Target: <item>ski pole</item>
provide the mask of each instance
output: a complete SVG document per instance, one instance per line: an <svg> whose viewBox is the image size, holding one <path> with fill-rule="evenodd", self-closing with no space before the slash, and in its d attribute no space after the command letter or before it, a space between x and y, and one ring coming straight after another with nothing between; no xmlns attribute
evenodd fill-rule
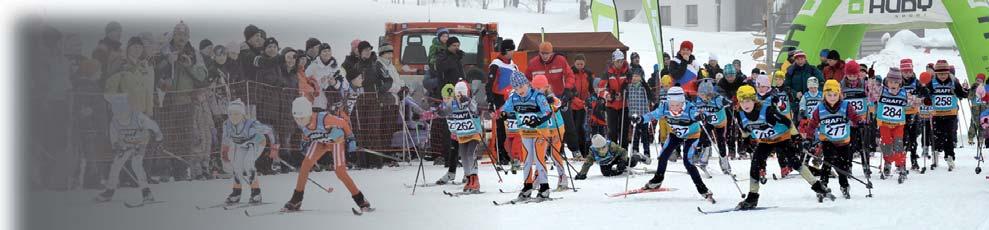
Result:
<svg viewBox="0 0 989 230"><path fill-rule="evenodd" d="M711 146L716 152L720 152L720 149L716 146L718 142L716 137L711 135L706 126L702 121L701 128L701 129L710 139L712 141ZM744 199L746 195L742 192L739 185L738 184L734 174L732 174L731 177L732 180L741 197ZM728 162L729 168L731 168L730 165L730 161L726 161Z"/></svg>
<svg viewBox="0 0 989 230"><path fill-rule="evenodd" d="M870 198L873 197L871 190L873 187L873 183L872 185L871 181L867 182L863 181L860 179L854 176L849 172L845 170L835 166L826 160L825 160L821 157L815 156L806 151L802 151L804 154L809 156L820 160L825 164L832 168L837 172L845 176L853 179L861 183L866 186L867 189L869 194L865 196Z"/></svg>
<svg viewBox="0 0 989 230"><path fill-rule="evenodd" d="M325 187L309 177L307 177L307 180L311 182L320 188L328 193L332 192L335 190L331 187ZM279 163L280 163L288 167L294 171L298 171L297 169L289 164L283 160L282 159L278 159Z"/></svg>
<svg viewBox="0 0 989 230"><path fill-rule="evenodd" d="M623 191L628 191L628 187L631 171L631 165L632 161L634 161L630 155L629 157L628 166L627 164L628 173L626 173L625 187ZM632 129L635 130L638 124L638 122L636 122L632 125ZM633 117L638 117L638 115L633 113ZM627 198L627 193L626 195L622 198ZM624 128L624 124L620 124L623 126ZM620 139L623 136L619 136ZM621 117L624 118L624 117L625 116Z"/></svg>
<svg viewBox="0 0 989 230"><path fill-rule="evenodd" d="M502 177L501 176L500 171L504 171L503 170L500 166L498 160L499 160L491 151L487 151L490 159L491 159L493 167L495 168L497 177L499 178L498 183L502 183L503 181ZM484 140L484 132L482 132L481 143L485 150L489 150L489 147ZM493 138L497 139L497 135L493 135L495 136ZM492 132L496 132L496 129L493 129ZM494 151L498 151L496 148ZM476 146L475 148L475 153L476 151Z"/></svg>

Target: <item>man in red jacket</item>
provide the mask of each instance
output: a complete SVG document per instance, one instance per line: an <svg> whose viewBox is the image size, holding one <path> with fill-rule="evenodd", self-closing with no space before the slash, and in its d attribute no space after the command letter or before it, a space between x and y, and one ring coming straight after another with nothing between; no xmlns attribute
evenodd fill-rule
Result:
<svg viewBox="0 0 989 230"><path fill-rule="evenodd" d="M616 49L612 55L612 63L608 69L606 74L607 90L611 98L606 98L606 109L608 128L608 140L620 140L621 146L628 146L630 141L627 134L629 130L630 119L625 108L625 90L629 82L628 72L629 70L629 65L625 60L624 53L620 50Z"/></svg>
<svg viewBox="0 0 989 230"><path fill-rule="evenodd" d="M535 75L545 75L548 81L554 95L562 101L563 105L571 104L572 99L576 96L574 74L565 56L554 52L552 43L543 41L539 46L539 55L529 60L526 72L526 77L531 81ZM571 127L577 126L573 121L573 116L568 106L564 106L559 110L564 120L565 132L569 133L573 132ZM569 149L577 146L572 147L568 144Z"/></svg>

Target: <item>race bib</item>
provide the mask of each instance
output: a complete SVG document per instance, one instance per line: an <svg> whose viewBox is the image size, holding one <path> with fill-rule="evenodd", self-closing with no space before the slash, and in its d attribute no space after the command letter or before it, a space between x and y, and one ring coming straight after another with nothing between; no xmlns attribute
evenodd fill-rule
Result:
<svg viewBox="0 0 989 230"><path fill-rule="evenodd" d="M824 131L825 131L825 135L829 137L843 137L847 134L849 130L847 130L847 125L843 124L833 124L827 126Z"/></svg>
<svg viewBox="0 0 989 230"><path fill-rule="evenodd" d="M853 100L849 100L848 103L849 107L853 109L855 111L863 111L865 108L863 99L855 99Z"/></svg>
<svg viewBox="0 0 989 230"><path fill-rule="evenodd" d="M881 118L892 120L896 120L901 118L904 112L902 107L894 106L885 106L881 107L883 108L880 114Z"/></svg>
<svg viewBox="0 0 989 230"><path fill-rule="evenodd" d="M776 130L770 128L768 129L753 130L752 134L754 138L759 139L769 139L776 135Z"/></svg>
<svg viewBox="0 0 989 230"><path fill-rule="evenodd" d="M686 135L689 131L689 127L681 126L671 126L671 131L674 135L678 137L682 137Z"/></svg>
<svg viewBox="0 0 989 230"><path fill-rule="evenodd" d="M933 98L933 103L932 103L934 107L948 107L953 106L953 96L949 95L935 95Z"/></svg>

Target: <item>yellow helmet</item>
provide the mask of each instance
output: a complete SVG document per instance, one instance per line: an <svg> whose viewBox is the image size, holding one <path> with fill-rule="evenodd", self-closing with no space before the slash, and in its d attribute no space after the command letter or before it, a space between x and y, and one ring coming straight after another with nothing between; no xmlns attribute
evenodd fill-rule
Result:
<svg viewBox="0 0 989 230"><path fill-rule="evenodd" d="M445 99L453 98L455 85L451 84L446 84L441 90L441 96L444 100Z"/></svg>
<svg viewBox="0 0 989 230"><path fill-rule="evenodd" d="M841 89L840 85L838 81L831 79L833 80L827 80L824 85L824 92L828 92L841 93Z"/></svg>
<svg viewBox="0 0 989 230"><path fill-rule="evenodd" d="M781 70L777 70L774 74L774 79L773 77L774 84L777 80L778 81L781 83L785 80L785 72Z"/></svg>
<svg viewBox="0 0 989 230"><path fill-rule="evenodd" d="M740 87L739 87L736 93L736 97L738 101L751 100L756 100L756 92L754 88L752 86L748 85L744 85Z"/></svg>
<svg viewBox="0 0 989 230"><path fill-rule="evenodd" d="M661 86L666 87L671 87L673 83L673 80L671 75L663 75L660 81Z"/></svg>

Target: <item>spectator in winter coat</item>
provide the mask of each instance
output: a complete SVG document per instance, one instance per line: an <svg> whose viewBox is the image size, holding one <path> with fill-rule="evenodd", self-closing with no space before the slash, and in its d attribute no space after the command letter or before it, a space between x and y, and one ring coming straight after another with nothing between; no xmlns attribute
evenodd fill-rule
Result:
<svg viewBox="0 0 989 230"><path fill-rule="evenodd" d="M831 50L827 49L822 49L820 53L820 64L817 65L817 69L820 71L822 71L829 65L828 62L828 54L829 54Z"/></svg>
<svg viewBox="0 0 989 230"><path fill-rule="evenodd" d="M638 53L636 52L632 52L629 56L630 73L636 69L640 70L645 71L643 67L641 66L640 61L640 57ZM644 77L646 76L641 76Z"/></svg>
<svg viewBox="0 0 989 230"><path fill-rule="evenodd" d="M306 68L312 61L316 60L316 57L319 56L321 43L318 39L310 37L305 43L305 49L304 54L307 58L308 60L305 64ZM296 54L299 55L303 55L301 54Z"/></svg>
<svg viewBox="0 0 989 230"><path fill-rule="evenodd" d="M280 68L281 72L278 81L278 86L284 88L290 89L298 87L298 80L297 75L298 67L297 63L300 59L297 57L300 55L305 55L290 47L284 47L280 53L281 60ZM290 99L289 97L284 98L286 103L282 104L291 104L288 102L298 96L293 94Z"/></svg>
<svg viewBox="0 0 989 230"><path fill-rule="evenodd" d="M510 85L511 77L514 73L519 71L516 65L512 60L516 47L513 39L506 39L501 41L498 47L498 55L489 65L488 77L485 82L484 90L486 94L486 100L489 108L501 108L510 94L511 89ZM508 164L511 160L505 144L506 137L505 121L505 117L500 117L494 121L496 138L500 164L504 165Z"/></svg>
<svg viewBox="0 0 989 230"><path fill-rule="evenodd" d="M579 152L582 156L586 156L588 152L588 147L586 142L587 132L584 126L587 118L587 102L594 92L593 85L594 79L593 74L590 70L586 68L586 57L582 54L577 54L574 58L574 64L572 68L574 75L574 84L576 92L576 96L571 100L570 105L573 124L567 127L566 141L567 145L572 152Z"/></svg>
<svg viewBox="0 0 989 230"><path fill-rule="evenodd" d="M379 55L377 59L383 84L388 87L382 90L388 91L392 99L387 99L387 101L396 103L388 103L382 102L385 104L396 104L400 99L397 94L400 89L405 86L403 81L401 79L393 60L394 60L394 48L389 44L387 43L379 46Z"/></svg>
<svg viewBox="0 0 989 230"><path fill-rule="evenodd" d="M445 28L439 28L436 33L436 37L433 39L432 43L429 48L427 57L428 59L430 69L434 69L438 67L436 65L438 58L438 56L446 50L447 50L448 39L450 38L450 33L449 29Z"/></svg>
<svg viewBox="0 0 989 230"><path fill-rule="evenodd" d="M719 62L718 57L717 55L712 53L709 57L709 61L705 64L704 63L704 68L707 72L707 76L705 76L709 78L713 78L718 75L717 74L721 73L723 74L724 72L720 66L718 60Z"/></svg>
<svg viewBox="0 0 989 230"><path fill-rule="evenodd" d="M831 50L828 54L828 66L824 68L823 73L824 81L829 80L835 80L839 82L843 79L844 73L844 66L845 64L836 50Z"/></svg>
<svg viewBox="0 0 989 230"><path fill-rule="evenodd" d="M566 57L561 54L554 53L552 44L548 42L542 42L539 47L539 55L529 60L528 67L526 73L527 79L537 75L545 75L550 85L553 90L553 94L559 97L565 102L569 102L573 97L575 92L574 87L574 76Z"/></svg>
<svg viewBox="0 0 989 230"><path fill-rule="evenodd" d="M607 104L608 139L615 140L621 140L623 146L627 146L630 141L628 137L630 123L629 112L625 109L626 105L625 97L627 86L630 81L628 74L629 72L629 66L625 59L623 52L616 49L612 55L612 63L606 74L607 90L610 98L606 98Z"/></svg>
<svg viewBox="0 0 989 230"><path fill-rule="evenodd" d="M146 60L143 54L144 52L143 43L141 39L137 37L132 37L128 42L126 49L126 64L123 65L123 69L106 80L105 93L114 94L121 93L125 94L133 111L138 111L150 117L153 115L155 102L154 97L154 74L153 70Z"/></svg>
<svg viewBox="0 0 989 230"><path fill-rule="evenodd" d="M807 63L806 54L802 51L798 50L794 52L794 64L789 66L789 67L786 71L785 80L783 84L784 88L790 89L789 95L795 95L797 100L799 100L807 90L807 80L811 77L815 77L819 79L823 78L821 72Z"/></svg>
<svg viewBox="0 0 989 230"><path fill-rule="evenodd" d="M262 30L253 25L248 25L244 30L243 34L245 38L245 42L247 46L246 49L240 49L240 51L237 60L241 63L240 80L247 81L258 81L258 68L254 65L255 59L261 56L264 48L265 39L262 34Z"/></svg>
<svg viewBox="0 0 989 230"><path fill-rule="evenodd" d="M738 88L745 84L742 79L745 76L735 74L738 72L733 64L727 64L724 69L725 71L724 78L718 81L717 86L720 90L723 96L730 100L734 100Z"/></svg>
<svg viewBox="0 0 989 230"><path fill-rule="evenodd" d="M450 37L447 41L447 43L445 51L441 52L437 55L436 67L435 71L431 71L431 74L435 74L435 78L439 79L439 85L454 84L461 79L465 77L465 74L462 62L464 52L460 50L460 40L456 37ZM441 98L441 92L437 91L433 91L431 96L437 99Z"/></svg>
<svg viewBox="0 0 989 230"><path fill-rule="evenodd" d="M647 81L649 85L655 88L659 89L659 80L662 76L669 75L669 64L671 60L669 54L664 52L663 55L663 67L661 70L658 63L653 65L653 71L650 76L650 77Z"/></svg>
<svg viewBox="0 0 989 230"><path fill-rule="evenodd" d="M199 44L199 50L200 60L205 60L201 63L207 66L207 67L213 63L211 62L206 60L211 60L212 58L211 57L213 53L214 44L208 39L202 39Z"/></svg>
<svg viewBox="0 0 989 230"><path fill-rule="evenodd" d="M313 109L325 111L328 103L327 96L323 91L331 89L340 89L343 84L350 85L343 77L343 69L338 65L337 61L332 55L332 50L330 44L323 43L318 46L319 54L305 70L304 79L299 80L299 87L301 95L313 101Z"/></svg>
<svg viewBox="0 0 989 230"><path fill-rule="evenodd" d="M280 83L283 69L283 59L279 54L279 42L273 37L268 37L264 42L262 55L256 56L252 64L253 67L258 71L257 74L256 81L270 86L281 87ZM272 123L265 121L261 121L271 125Z"/></svg>
<svg viewBox="0 0 989 230"><path fill-rule="evenodd" d="M211 141L212 117L200 96L202 91L193 90L199 87L204 87L206 82L206 70L204 66L198 63L197 53L189 41L190 29L184 22L180 22L173 29L170 42L161 48L162 58L155 65L155 74L166 91L183 92L166 94L164 99L163 110L169 112L173 119L165 121L161 124L165 132L178 137L167 139L171 151L187 157L182 161L172 160L172 175L176 176L177 180L203 178L208 175L203 169L212 145ZM192 178L186 178L185 167L188 167Z"/></svg>
<svg viewBox="0 0 989 230"><path fill-rule="evenodd" d="M348 70L346 75L351 84L356 89L363 89L363 92L376 93L386 92L389 86L385 86L380 75L380 66L377 60L377 55L373 52L373 48L368 41L361 41L358 46L359 61L352 67L354 68Z"/></svg>
<svg viewBox="0 0 989 230"><path fill-rule="evenodd" d="M674 79L675 84L686 86L688 82L689 82L700 77L700 64L696 62L696 58L692 55L693 51L693 43L690 41L683 41L680 46L680 50L679 51L672 60L669 67L671 75Z"/></svg>
<svg viewBox="0 0 989 230"><path fill-rule="evenodd" d="M105 37L98 42L96 47L92 52L91 57L103 65L101 67L103 75L103 79L112 75L119 71L119 68L110 68L111 64L123 59L124 54L121 48L122 44L121 39L122 31L122 27L120 23L115 21L110 21L105 28Z"/></svg>

